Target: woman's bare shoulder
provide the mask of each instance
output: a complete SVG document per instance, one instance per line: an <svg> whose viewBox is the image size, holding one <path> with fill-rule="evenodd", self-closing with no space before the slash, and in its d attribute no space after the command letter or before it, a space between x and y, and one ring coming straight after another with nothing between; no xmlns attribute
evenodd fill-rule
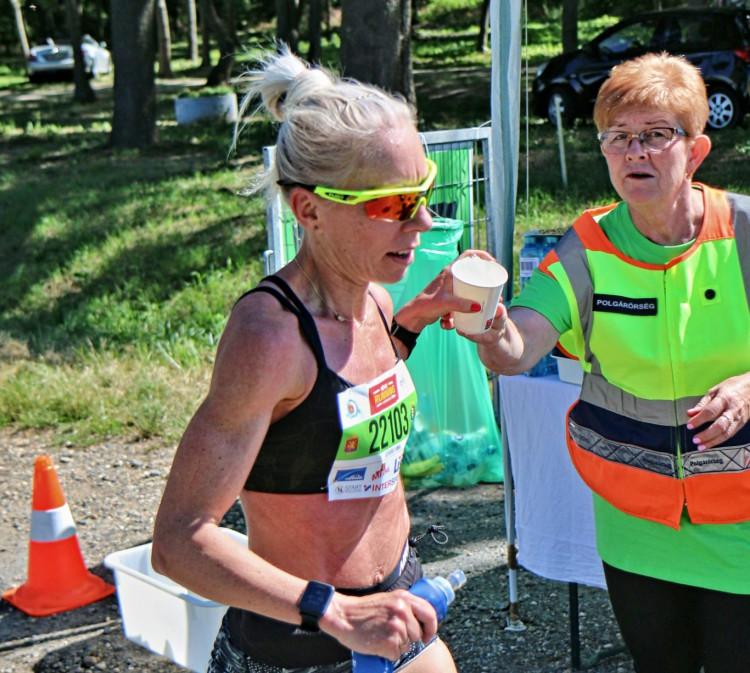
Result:
<svg viewBox="0 0 750 673"><path fill-rule="evenodd" d="M263 403L276 403L299 397L308 386L310 353L300 333L298 317L283 307L276 298L263 291L244 296L233 308L218 346L212 382L212 392L229 389L243 397L250 396Z"/></svg>

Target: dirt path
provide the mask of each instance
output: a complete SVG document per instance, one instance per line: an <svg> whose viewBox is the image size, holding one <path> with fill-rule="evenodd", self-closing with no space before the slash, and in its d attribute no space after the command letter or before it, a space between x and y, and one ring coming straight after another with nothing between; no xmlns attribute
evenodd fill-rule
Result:
<svg viewBox="0 0 750 673"><path fill-rule="evenodd" d="M563 673L570 670L567 586L547 581L523 570L518 573L522 617L528 628L520 633L505 631L508 594L502 484L482 484L460 489L439 488L408 491L413 536L422 534L432 523L443 523L450 542L442 547L427 538L418 546L427 576L447 573L460 566L469 577L440 630L463 673ZM150 541L154 517L171 464L173 447L157 442L109 441L86 448L55 445L53 434L0 430L0 587L1 591L26 581L34 458L43 453L51 454L76 525L78 539L87 567L110 582L114 579L101 562L107 554ZM153 654L124 638L116 596L51 617L32 618L0 600L0 673L84 673L88 671L175 673L181 669L165 658ZM582 642L583 654L616 647L620 642L605 592L581 586ZM633 673L627 658L622 655L605 660L588 670L603 673Z"/></svg>

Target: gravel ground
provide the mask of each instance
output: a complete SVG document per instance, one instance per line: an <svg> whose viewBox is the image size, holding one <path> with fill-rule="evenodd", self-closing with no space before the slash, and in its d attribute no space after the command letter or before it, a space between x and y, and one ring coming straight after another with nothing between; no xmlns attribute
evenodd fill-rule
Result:
<svg viewBox="0 0 750 673"><path fill-rule="evenodd" d="M443 524L450 540L442 547L426 536L418 547L427 575L446 574L461 567L468 577L440 630L453 653L460 672L557 673L572 671L568 605L569 591L567 584L545 580L522 569L518 570L519 610L525 631L506 631L508 590L502 484L484 484L462 489L443 488L412 490L408 493L414 536L422 534L430 524ZM173 447L154 442L115 441L89 447L55 447L50 434L0 432L0 591L26 581L33 467L36 455L51 454L76 525L82 553L90 570L113 583L111 572L101 565L106 554L150 541L153 519L170 468ZM173 673L185 670L125 639L115 596L72 611L43 618L31 618L0 600L0 673L80 673L87 671ZM579 587L581 659L586 670L598 673L633 673L629 657L620 651L621 643L605 591ZM224 523L233 527L239 519L233 507ZM596 662L599 652L607 655Z"/></svg>

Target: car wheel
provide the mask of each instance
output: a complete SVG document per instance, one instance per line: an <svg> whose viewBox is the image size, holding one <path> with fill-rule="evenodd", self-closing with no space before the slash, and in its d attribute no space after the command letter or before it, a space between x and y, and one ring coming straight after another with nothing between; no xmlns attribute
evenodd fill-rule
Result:
<svg viewBox="0 0 750 673"><path fill-rule="evenodd" d="M725 86L719 85L709 87L708 92L709 115L707 123L709 127L715 130L729 129L734 127L739 123L742 113L738 96L733 90Z"/></svg>
<svg viewBox="0 0 750 673"><path fill-rule="evenodd" d="M570 126L576 118L575 104L572 92L568 88L562 87L555 87L550 90L547 105L547 118L550 123L557 126L556 98L559 102L559 113L564 126Z"/></svg>

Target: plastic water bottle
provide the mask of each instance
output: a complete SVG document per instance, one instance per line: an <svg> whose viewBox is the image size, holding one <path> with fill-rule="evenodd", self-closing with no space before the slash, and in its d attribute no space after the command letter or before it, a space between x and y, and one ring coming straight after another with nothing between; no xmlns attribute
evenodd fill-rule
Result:
<svg viewBox="0 0 750 673"><path fill-rule="evenodd" d="M522 290L530 278L533 272L562 237L563 230L533 230L524 234L524 244L519 253L519 286ZM547 354L539 360L540 361L524 374L533 377L539 377L557 373L557 364L551 354Z"/></svg>
<svg viewBox="0 0 750 673"><path fill-rule="evenodd" d="M534 271L542 260L544 256L544 249L542 243L542 236L539 235L538 230L533 230L524 234L524 244L519 253L519 287L522 290Z"/></svg>
<svg viewBox="0 0 750 673"><path fill-rule="evenodd" d="M562 230L557 229L553 230L532 230L523 234L524 244L519 253L519 288L522 290L534 271L539 265L547 254L551 251L562 236Z"/></svg>
<svg viewBox="0 0 750 673"><path fill-rule="evenodd" d="M428 601L436 611L438 622L444 621L449 606L455 598L455 591L464 585L466 581L466 576L462 570L456 568L448 577L422 578L415 583L408 591ZM352 667L353 673L392 673L394 669L394 662L382 657L352 652Z"/></svg>

